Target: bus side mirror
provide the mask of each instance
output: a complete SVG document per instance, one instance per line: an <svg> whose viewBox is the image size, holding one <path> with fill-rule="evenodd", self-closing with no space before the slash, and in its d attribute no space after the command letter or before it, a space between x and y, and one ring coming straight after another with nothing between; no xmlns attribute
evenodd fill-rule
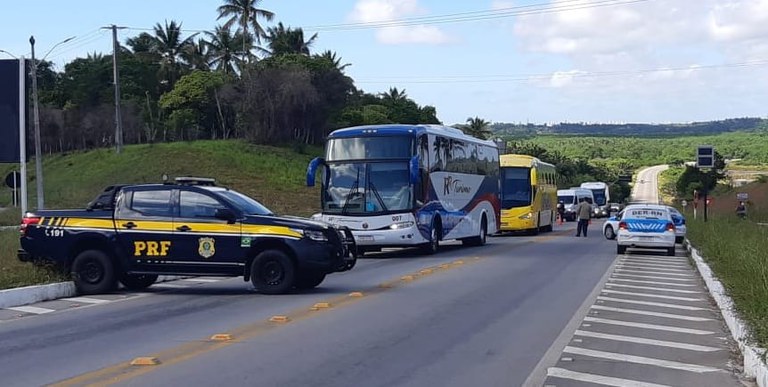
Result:
<svg viewBox="0 0 768 387"><path fill-rule="evenodd" d="M410 174L410 182L412 185L416 185L419 183L420 177L419 169L420 165L420 156L415 154L410 160L409 168Z"/></svg>
<svg viewBox="0 0 768 387"><path fill-rule="evenodd" d="M315 157L317 158L312 159L308 165L307 169L306 182L307 187L313 187L315 184L315 179L317 168L321 165L325 163L324 159L320 157Z"/></svg>

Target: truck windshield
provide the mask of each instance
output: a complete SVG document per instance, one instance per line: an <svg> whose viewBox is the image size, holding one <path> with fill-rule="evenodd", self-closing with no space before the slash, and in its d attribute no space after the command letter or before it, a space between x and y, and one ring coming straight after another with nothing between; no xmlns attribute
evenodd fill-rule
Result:
<svg viewBox="0 0 768 387"><path fill-rule="evenodd" d="M326 161L355 160L388 159L410 159L414 153L413 144L413 138L407 137L381 137L338 138L336 139L330 139L327 146L326 157Z"/></svg>
<svg viewBox="0 0 768 387"><path fill-rule="evenodd" d="M377 162L375 163L332 163L327 167L328 175L324 181L322 201L323 211L327 213L354 214L367 214L381 212L404 211L412 209L413 197L412 189L409 182L408 162Z"/></svg>
<svg viewBox="0 0 768 387"><path fill-rule="evenodd" d="M523 167L506 167L501 170L502 186L502 209L527 206L531 204L531 193L532 191L530 179L530 169Z"/></svg>
<svg viewBox="0 0 768 387"><path fill-rule="evenodd" d="M250 215L274 215L270 210L256 200L238 192L232 190L220 189L215 192L222 197L245 214Z"/></svg>

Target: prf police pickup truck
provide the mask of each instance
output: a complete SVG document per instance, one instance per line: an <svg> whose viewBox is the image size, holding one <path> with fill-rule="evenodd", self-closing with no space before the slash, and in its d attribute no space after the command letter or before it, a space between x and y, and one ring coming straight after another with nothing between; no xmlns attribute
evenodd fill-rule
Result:
<svg viewBox="0 0 768 387"><path fill-rule="evenodd" d="M177 178L174 183L109 186L83 210L44 210L26 213L22 221L18 259L27 262L51 262L70 273L80 294L104 293L114 289L119 281L128 289L139 290L151 286L160 275L244 276L260 293L275 294L290 292L293 288L306 289L318 286L329 273L351 270L356 261L354 238L349 230L301 218L277 216L257 201L233 190L217 186L213 179L195 178Z"/></svg>

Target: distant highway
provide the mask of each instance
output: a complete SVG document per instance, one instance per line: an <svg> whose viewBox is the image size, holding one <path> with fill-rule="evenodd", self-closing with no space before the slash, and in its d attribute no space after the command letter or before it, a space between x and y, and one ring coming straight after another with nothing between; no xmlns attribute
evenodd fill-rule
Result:
<svg viewBox="0 0 768 387"><path fill-rule="evenodd" d="M667 165L657 165L640 170L638 173L632 189L632 201L639 201L651 203L660 203L659 195L658 174L670 167Z"/></svg>

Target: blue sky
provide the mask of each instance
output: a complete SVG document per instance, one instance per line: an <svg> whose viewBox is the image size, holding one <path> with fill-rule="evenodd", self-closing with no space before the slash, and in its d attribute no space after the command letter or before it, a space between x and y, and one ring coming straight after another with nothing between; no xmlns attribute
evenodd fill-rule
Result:
<svg viewBox="0 0 768 387"><path fill-rule="evenodd" d="M766 117L768 107L768 0L531 0L462 2L438 0L263 0L259 6L276 13L276 21L320 34L312 51L334 50L350 65L346 71L364 91L377 93L396 86L420 104L436 106L439 118L446 124L460 123L475 115L492 122L554 123L559 122L686 122L749 116ZM35 35L38 58L63 39L76 38L55 48L48 56L61 70L66 62L93 51L111 52L110 32L99 28L113 24L145 29L165 20L178 20L189 30L212 30L216 24L218 0L118 1L91 0L41 1L6 4L0 16L0 49L16 55L29 55L29 35ZM142 31L130 29L119 32L121 41ZM381 21L394 21L395 27L375 28Z"/></svg>

